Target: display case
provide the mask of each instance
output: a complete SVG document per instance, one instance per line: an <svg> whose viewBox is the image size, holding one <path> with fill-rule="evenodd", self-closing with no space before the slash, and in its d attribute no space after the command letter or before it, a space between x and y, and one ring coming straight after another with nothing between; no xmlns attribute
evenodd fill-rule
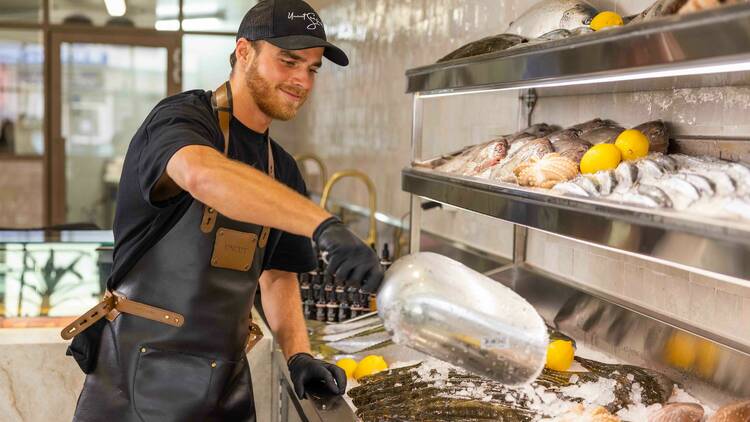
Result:
<svg viewBox="0 0 750 422"><path fill-rule="evenodd" d="M436 140L426 133L441 133L434 125L450 125L450 121L427 117L426 108L441 109L431 103L457 97L497 96L498 101L518 101L518 115L506 115L518 130L542 121L532 120L534 105L547 101L559 107L565 98L599 95L627 95L638 100L638 93L662 91L665 97L680 95L684 89L700 89L702 94L710 95L710 89L747 86L750 78L750 5L740 5L687 16L678 16L640 24L421 67L407 71L407 93L413 94L412 165L402 171L402 188L411 195L411 252L420 251L426 215L423 204L432 200L479 218L478 213L496 220L498 229L506 223L514 224L513 264L488 273L517 290L542 311L548 323L558 326L581 342L606 351L627 362L655 368L717 391L719 397L748 397L747 366L750 361L750 344L707 324L700 324L676 318L666 302L661 307L647 306L629 296L598 289L565 274L547 271L526 263L529 229L582 245L600 247L608 254L653 263L663 272L670 268L745 287L750 277L750 221L708 216L675 209L639 207L595 198L585 198L483 178L452 174L434 169L424 163L455 150L435 151L431 144ZM668 153L707 156L735 162L750 162L750 144L742 134L706 133L698 135L684 130L672 135ZM721 352L714 356L716 366L740 368L734 372L715 369L706 374L689 365L682 368L665 358L665 346L674 333L702 339ZM697 126L714 116L695 113L685 125ZM499 119L486 110L472 110L477 119ZM567 304L558 303L562 296L572 300ZM627 331L641 326L637 336ZM552 301L558 305L546 309ZM587 272L585 266L575 271Z"/></svg>
<svg viewBox="0 0 750 422"><path fill-rule="evenodd" d="M112 233L108 231L0 231L0 318L3 327L62 326L98 303L112 267Z"/></svg>

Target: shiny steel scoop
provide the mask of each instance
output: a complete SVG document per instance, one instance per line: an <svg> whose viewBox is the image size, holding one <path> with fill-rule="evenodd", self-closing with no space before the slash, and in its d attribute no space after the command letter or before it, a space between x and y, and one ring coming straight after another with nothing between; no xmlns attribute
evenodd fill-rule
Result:
<svg viewBox="0 0 750 422"><path fill-rule="evenodd" d="M510 289L460 263L438 254L425 252L406 256L398 260L386 273L384 283L377 298L378 312L394 342L511 386L531 383L536 379L544 367L548 342L547 330L543 320L531 305Z"/></svg>

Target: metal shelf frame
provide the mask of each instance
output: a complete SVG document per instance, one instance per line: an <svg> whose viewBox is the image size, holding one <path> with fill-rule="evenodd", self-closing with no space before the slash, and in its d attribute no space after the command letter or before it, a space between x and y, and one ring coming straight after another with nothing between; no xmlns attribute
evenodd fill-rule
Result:
<svg viewBox="0 0 750 422"><path fill-rule="evenodd" d="M596 92L650 91L688 87L750 85L750 3L686 16L678 16L583 36L411 69L406 72L407 92L413 95L411 146L412 163L423 161L423 147L424 102L441 96L474 94L495 91L536 89L540 96L585 94ZM750 280L750 223L705 218L672 210L653 210L626 206L606 201L562 196L509 184L453 175L415 167L402 170L402 189L411 194L410 248L413 253L419 251L422 228L422 201L432 200L515 224L513 263L515 267L525 266L526 240L528 227L622 253L726 280ZM722 156L750 162L750 143L706 138L675 142L674 152L712 154L718 149ZM670 326L667 312L648 310L643 313ZM720 339L713 340L745 354L748 350ZM519 127L525 120L523 107L519 107ZM692 327L683 328L700 336Z"/></svg>
<svg viewBox="0 0 750 422"><path fill-rule="evenodd" d="M415 68L406 72L407 82L406 92L427 95L453 94L468 90L497 89L553 88L570 87L581 92L591 92L593 83L606 85L608 90L623 91L643 88L642 80L662 81L646 89L672 88L675 82L671 77L700 76L750 70L750 5L743 4L691 15L677 16L556 41L525 45L503 51ZM726 84L742 83L748 79L742 76L738 82L732 76L713 81L683 79L685 85Z"/></svg>

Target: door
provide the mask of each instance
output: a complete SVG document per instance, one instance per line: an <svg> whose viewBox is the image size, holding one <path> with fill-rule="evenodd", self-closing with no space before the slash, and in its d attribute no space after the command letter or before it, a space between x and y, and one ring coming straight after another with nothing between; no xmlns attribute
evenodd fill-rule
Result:
<svg viewBox="0 0 750 422"><path fill-rule="evenodd" d="M149 112L162 98L180 91L180 43L178 34L144 30L118 29L115 33L92 28L82 32L61 29L51 32L51 118L47 172L49 184L49 214L52 225L76 224L110 230L113 221L117 188L123 162L130 140Z"/></svg>

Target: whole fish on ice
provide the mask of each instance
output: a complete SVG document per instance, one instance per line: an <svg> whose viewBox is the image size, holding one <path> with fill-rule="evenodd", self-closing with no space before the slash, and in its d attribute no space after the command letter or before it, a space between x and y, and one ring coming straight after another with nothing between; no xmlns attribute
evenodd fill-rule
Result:
<svg viewBox="0 0 750 422"><path fill-rule="evenodd" d="M570 31L583 27L588 27L594 17L598 12L596 8L584 0L543 0L535 4L514 21L505 32L518 35L530 39L539 38L551 32L563 29Z"/></svg>

